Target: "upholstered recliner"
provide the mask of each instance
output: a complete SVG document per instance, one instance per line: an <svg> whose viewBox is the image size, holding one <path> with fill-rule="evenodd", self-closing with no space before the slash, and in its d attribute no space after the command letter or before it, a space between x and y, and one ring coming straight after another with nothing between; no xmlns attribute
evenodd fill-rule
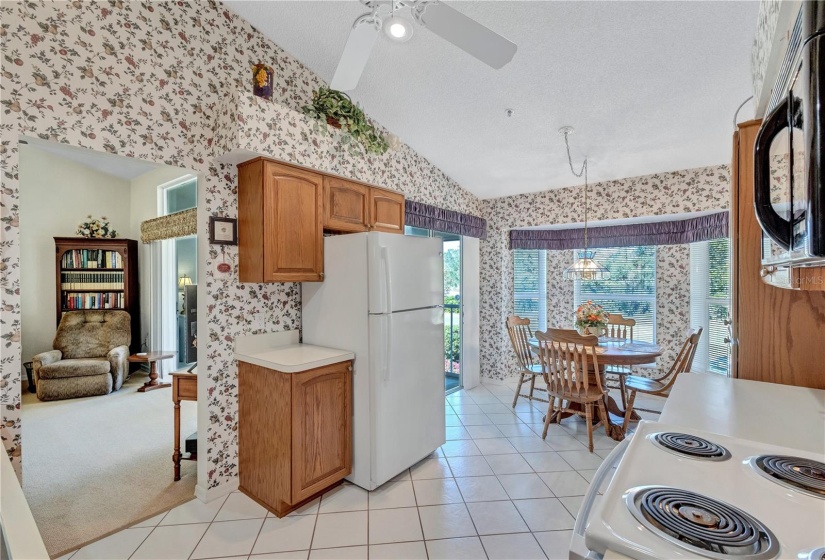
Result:
<svg viewBox="0 0 825 560"><path fill-rule="evenodd" d="M128 375L129 369L128 357L131 338L131 317L126 311L88 310L65 312L61 320L53 344L53 350L38 354L32 360L38 398L44 401L103 395L119 389Z"/></svg>

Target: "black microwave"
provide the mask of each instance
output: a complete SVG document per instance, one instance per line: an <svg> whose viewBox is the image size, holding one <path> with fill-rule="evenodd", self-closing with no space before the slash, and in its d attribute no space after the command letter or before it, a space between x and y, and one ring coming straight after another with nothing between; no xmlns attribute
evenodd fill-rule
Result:
<svg viewBox="0 0 825 560"><path fill-rule="evenodd" d="M825 2L805 1L802 6L795 28L797 46L790 45L774 94L775 105L763 121L755 142L754 197L756 216L763 231L762 262L767 265L824 266L825 262L825 137L825 28Z"/></svg>

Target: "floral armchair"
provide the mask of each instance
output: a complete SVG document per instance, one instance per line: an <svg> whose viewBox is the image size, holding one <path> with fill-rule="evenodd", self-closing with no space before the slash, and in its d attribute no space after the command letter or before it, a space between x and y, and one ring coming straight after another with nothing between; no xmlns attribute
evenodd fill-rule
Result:
<svg viewBox="0 0 825 560"><path fill-rule="evenodd" d="M38 354L32 359L38 399L46 401L107 394L121 387L129 372L128 356L131 339L131 317L126 311L86 310L67 312L63 315L55 337L52 350Z"/></svg>

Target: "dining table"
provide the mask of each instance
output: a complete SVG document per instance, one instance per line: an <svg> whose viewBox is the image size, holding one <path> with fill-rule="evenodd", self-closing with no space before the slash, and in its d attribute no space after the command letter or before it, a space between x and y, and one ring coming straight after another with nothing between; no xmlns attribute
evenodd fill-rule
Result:
<svg viewBox="0 0 825 560"><path fill-rule="evenodd" d="M605 370L607 366L640 366L654 364L656 360L662 353L661 348L654 344L620 338L600 337L595 348L599 372L591 371L591 375L601 375L601 385L605 388ZM607 392L605 396L605 404L608 411L608 416L606 420L605 431L608 436L617 441L622 441L625 436L622 426L625 412ZM539 341L535 338L531 338L528 342L531 348L539 356ZM550 422L557 420L557 415L561 414L561 419L570 416L576 412L562 412L554 411ZM609 372L616 375L625 375L629 374L619 370ZM570 403L570 410L575 411L579 405Z"/></svg>

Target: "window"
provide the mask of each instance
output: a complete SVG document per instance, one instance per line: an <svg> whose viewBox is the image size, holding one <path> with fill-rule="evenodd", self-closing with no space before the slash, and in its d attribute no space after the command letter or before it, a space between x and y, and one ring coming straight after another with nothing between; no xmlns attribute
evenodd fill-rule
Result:
<svg viewBox="0 0 825 560"><path fill-rule="evenodd" d="M546 254L544 250L524 250L518 249L513 251L514 267L514 313L519 316L529 318L531 322L531 329L544 331L547 327L547 320L546 313L547 309Z"/></svg>
<svg viewBox="0 0 825 560"><path fill-rule="evenodd" d="M164 193L165 203L163 214L170 214L197 207L197 178L188 178L185 180L175 185L164 188Z"/></svg>
<svg viewBox="0 0 825 560"><path fill-rule="evenodd" d="M691 326L695 328L700 326L704 329L693 363L693 371L718 373L724 375L729 374L729 345L725 340L729 335L727 321L730 311L730 243L728 238L692 243L690 247L690 284Z"/></svg>
<svg viewBox="0 0 825 560"><path fill-rule="evenodd" d="M608 280L576 280L574 292L574 302L576 307L582 302L590 300L602 306L609 313L618 313L627 318L635 319L634 340L656 343L656 246L635 246L598 249L595 256L596 260L611 272Z"/></svg>

